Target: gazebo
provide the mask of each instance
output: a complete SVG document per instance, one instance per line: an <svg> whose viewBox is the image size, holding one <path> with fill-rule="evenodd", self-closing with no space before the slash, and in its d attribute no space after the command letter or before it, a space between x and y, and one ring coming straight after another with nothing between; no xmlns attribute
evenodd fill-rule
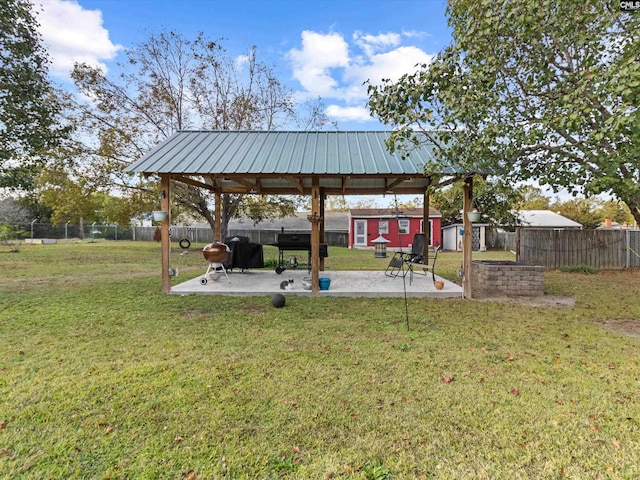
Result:
<svg viewBox="0 0 640 480"><path fill-rule="evenodd" d="M311 195L311 213L308 217L311 227L311 263L312 293L317 295L319 272L323 266L318 247L324 240L323 218L325 197L329 195L371 195L402 194L423 195L425 216L429 210L429 191L457 181L464 181L464 212L471 211L473 178L477 172L461 171L453 166L444 166L436 172L424 171L433 158L436 145L424 143L412 150L405 160L398 151L391 155L385 143L391 133L386 131L178 131L129 167L127 171L160 178L162 195L161 206L163 211L170 213L172 180L211 191L214 196L215 239L221 241L220 232L221 195L225 193L244 194ZM162 288L164 293L171 293L171 284L169 259L170 247L169 228L171 219L168 213L161 226L162 270ZM471 224L464 214L465 228L463 255L463 270L470 273L471 253ZM470 274L463 277L463 290L465 298L471 298ZM429 242L425 242L426 257Z"/></svg>

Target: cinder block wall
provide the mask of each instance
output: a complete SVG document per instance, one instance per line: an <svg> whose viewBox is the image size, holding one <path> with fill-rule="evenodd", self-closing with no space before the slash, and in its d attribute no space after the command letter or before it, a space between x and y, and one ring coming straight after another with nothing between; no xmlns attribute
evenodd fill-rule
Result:
<svg viewBox="0 0 640 480"><path fill-rule="evenodd" d="M513 262L492 262L472 261L472 297L481 298L500 296L541 296L544 292L544 267Z"/></svg>

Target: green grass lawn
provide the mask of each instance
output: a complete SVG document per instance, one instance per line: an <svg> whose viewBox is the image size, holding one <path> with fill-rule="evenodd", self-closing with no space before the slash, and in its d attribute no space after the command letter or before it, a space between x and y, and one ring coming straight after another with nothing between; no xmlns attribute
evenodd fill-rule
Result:
<svg viewBox="0 0 640 480"><path fill-rule="evenodd" d="M396 298L289 297L285 309L272 308L269 297L164 296L160 292L160 247L157 243L106 242L21 246L18 253L0 252L0 478L195 479L250 479L533 478L640 478L640 339L603 328L604 321L640 319L640 271L585 273L545 272L546 293L576 296L576 308L547 308L456 299L408 299L411 330L405 328L404 301ZM326 269L384 269L389 259L375 259L371 252L331 247ZM172 265L181 271L174 283L202 274L207 265L197 248L182 256L178 247L172 253ZM443 253L438 258L438 273L454 281L462 259L459 253ZM474 258L512 258L508 252L474 253ZM277 250L265 246L265 258L277 258Z"/></svg>

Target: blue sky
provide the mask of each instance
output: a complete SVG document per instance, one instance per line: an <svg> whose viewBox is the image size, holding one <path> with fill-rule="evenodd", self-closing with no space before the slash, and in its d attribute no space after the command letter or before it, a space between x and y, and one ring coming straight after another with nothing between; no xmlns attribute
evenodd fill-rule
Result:
<svg viewBox="0 0 640 480"><path fill-rule="evenodd" d="M231 56L241 55L254 45L258 48L258 59L275 66L279 78L302 99L322 97L327 108L327 113L344 130L350 129L361 130L383 128L367 113L365 79L377 84L383 78L395 78L415 70L416 63L427 62L451 41L445 15L446 0L262 0L40 0L42 11L40 15L41 31L52 58L51 75L58 83L68 82L69 71L76 60L104 67L109 72L115 72L117 61L124 59L124 51L154 33L164 30L175 30L188 37L195 37L201 30L214 40L224 39L222 43Z"/></svg>

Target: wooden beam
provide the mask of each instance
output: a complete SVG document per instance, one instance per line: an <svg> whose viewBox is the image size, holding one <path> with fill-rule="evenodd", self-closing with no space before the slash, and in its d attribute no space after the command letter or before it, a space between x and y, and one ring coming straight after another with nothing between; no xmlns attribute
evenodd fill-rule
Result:
<svg viewBox="0 0 640 480"><path fill-rule="evenodd" d="M346 190L350 183L351 177L349 176L343 176L341 180L342 186L341 188L343 196L345 194Z"/></svg>
<svg viewBox="0 0 640 480"><path fill-rule="evenodd" d="M161 239L162 289L162 293L169 294L171 291L171 278L169 274L170 264L170 243L169 230L171 218L170 205L171 191L170 187L171 183L171 174L163 174L161 177L161 210L168 213L161 225Z"/></svg>
<svg viewBox="0 0 640 480"><path fill-rule="evenodd" d="M213 191L215 187L214 186L186 176L178 175L180 176L173 176L173 180L200 188L207 189L205 190Z"/></svg>
<svg viewBox="0 0 640 480"><path fill-rule="evenodd" d="M472 246L473 224L468 218L467 213L472 210L473 200L473 176L467 176L464 181L463 188L463 228L464 232L463 239L463 263L462 267L464 272L462 281L463 285L463 297L469 300L472 296Z"/></svg>
<svg viewBox="0 0 640 480"><path fill-rule="evenodd" d="M385 179L385 191L390 191L403 182L407 179L403 177L404 178L398 178L394 180L390 183L386 183L388 179Z"/></svg>
<svg viewBox="0 0 640 480"><path fill-rule="evenodd" d="M304 187L302 178L298 177L287 176L285 177L281 177L291 184L300 194L304 193Z"/></svg>
<svg viewBox="0 0 640 480"><path fill-rule="evenodd" d="M389 192L383 187L371 187L359 189L351 189L345 192L340 187L336 188L330 187L324 187L326 195L389 195ZM261 186L259 194L264 195L310 195L310 189L300 189L292 187L288 188L272 188ZM395 188L394 193L398 195L423 195L424 188L413 188L409 189L399 188ZM250 190L245 187L240 186L228 187L225 186L220 189L222 193L250 193Z"/></svg>
<svg viewBox="0 0 640 480"><path fill-rule="evenodd" d="M237 187L222 187L218 190L222 193L247 194L251 193L251 189L241 186L243 187L239 186ZM279 190L277 191L279 192L272 192L270 193L277 194L286 194ZM269 194L269 192L261 191L261 194Z"/></svg>
<svg viewBox="0 0 640 480"><path fill-rule="evenodd" d="M247 191L254 191L255 193L259 193L260 186L259 181L257 178L255 182L251 182L243 178L236 177L232 180L244 186L249 190Z"/></svg>

